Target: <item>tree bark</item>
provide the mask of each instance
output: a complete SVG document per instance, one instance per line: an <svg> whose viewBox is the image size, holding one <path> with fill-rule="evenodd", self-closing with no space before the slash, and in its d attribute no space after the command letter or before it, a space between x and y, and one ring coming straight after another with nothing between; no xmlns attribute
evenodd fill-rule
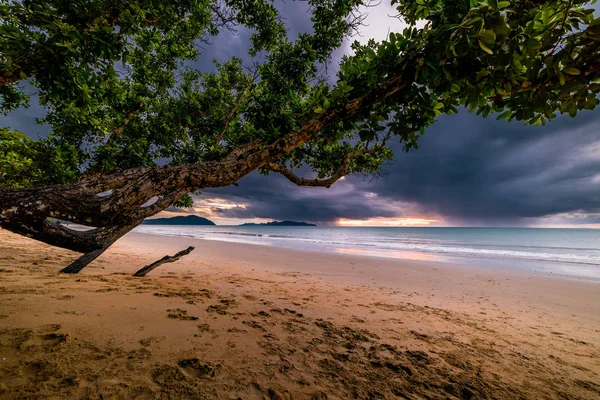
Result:
<svg viewBox="0 0 600 400"><path fill-rule="evenodd" d="M169 263L174 262L178 260L182 257L188 254L196 248L192 246L177 253L173 256L165 256L159 260L151 264L146 266L135 272L133 276L142 277L164 263Z"/></svg>
<svg viewBox="0 0 600 400"><path fill-rule="evenodd" d="M74 274L78 273L90 263L100 256L118 240L141 222L141 220L132 222L107 230L107 232L101 236L101 239L97 239L97 243L98 248L91 251L87 252L68 266L62 269L60 272L65 273ZM78 233L86 233L85 231Z"/></svg>
<svg viewBox="0 0 600 400"><path fill-rule="evenodd" d="M90 252L86 253L82 256L73 262L68 266L59 271L63 273L74 274L79 273L79 272L103 253L112 245L112 243L106 245L100 249Z"/></svg>

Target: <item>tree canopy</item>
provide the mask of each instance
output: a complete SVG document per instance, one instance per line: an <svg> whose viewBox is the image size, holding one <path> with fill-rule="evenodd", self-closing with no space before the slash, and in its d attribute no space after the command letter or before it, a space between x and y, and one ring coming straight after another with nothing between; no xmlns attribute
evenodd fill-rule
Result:
<svg viewBox="0 0 600 400"><path fill-rule="evenodd" d="M417 147L419 138L440 114L457 112L462 106L478 114L539 125L564 112L574 117L579 110L596 108L600 89L600 19L594 19L592 1L572 0L537 1L445 0L390 1L408 27L401 32L390 32L385 41L352 44L352 52L341 59L336 77L324 78L321 68L333 60L332 55L360 26L369 0L307 0L313 28L291 39L274 0L179 0L163 1L49 0L4 1L0 1L0 109L5 113L28 104L27 92L33 87L47 113L39 122L51 126L51 135L38 141L7 129L0 130L0 226L47 242L87 253L102 249L143 220L177 201L189 205L188 192L204 188L230 185L254 170L279 173L298 185L329 186L347 174L375 172L393 156L389 145L400 142L406 151ZM210 71L199 70L195 61L202 57L201 49L224 30L251 30L252 34L247 57L216 61ZM73 232L51 221L51 217L96 227L86 233ZM293 171L302 165L310 168L316 177L302 178Z"/></svg>

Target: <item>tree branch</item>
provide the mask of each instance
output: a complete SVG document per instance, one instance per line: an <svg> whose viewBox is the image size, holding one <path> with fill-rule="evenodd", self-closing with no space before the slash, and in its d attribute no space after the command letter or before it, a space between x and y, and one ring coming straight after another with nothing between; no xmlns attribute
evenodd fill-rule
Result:
<svg viewBox="0 0 600 400"><path fill-rule="evenodd" d="M547 82L536 85L532 85L528 82L524 82L522 85L511 91L503 92L497 94L504 98L515 94L532 91L539 90L550 87L559 87L560 83L556 78L552 80L548 80ZM597 63L590 66L581 72L583 76L587 77L600 71L600 63ZM579 79L581 75L565 75L565 83L576 79Z"/></svg>
<svg viewBox="0 0 600 400"><path fill-rule="evenodd" d="M190 192L188 189L182 189L169 194L165 195L161 197L153 204L149 206L144 208L140 208L137 213L137 218L142 220L151 216L163 210L171 205L175 202L182 196Z"/></svg>
<svg viewBox="0 0 600 400"><path fill-rule="evenodd" d="M235 161L245 153L253 150L265 143L261 140L256 140L240 146L232 150L223 160Z"/></svg>
<svg viewBox="0 0 600 400"><path fill-rule="evenodd" d="M347 175L350 165L351 160L356 157L365 154L372 154L377 152L379 150L371 149L363 149L348 153L342 163L341 167L335 174L328 178L322 179L308 179L300 177L295 174L283 164L275 163L270 163L265 167L271 171L279 173L295 184L300 186L324 187L328 188L338 180Z"/></svg>
<svg viewBox="0 0 600 400"><path fill-rule="evenodd" d="M217 145L222 141L226 131L230 122L233 118L238 109L241 104L243 96L248 89L252 86L253 82L251 81L244 89L244 90L239 93L237 98L236 103L226 118L224 122L224 126L216 140Z"/></svg>
<svg viewBox="0 0 600 400"><path fill-rule="evenodd" d="M116 128L113 132L109 138L109 143L115 139L117 135L120 135L124 130L129 123L130 120L135 114L143 109L143 103L140 103L137 108L131 110L126 114L122 125Z"/></svg>

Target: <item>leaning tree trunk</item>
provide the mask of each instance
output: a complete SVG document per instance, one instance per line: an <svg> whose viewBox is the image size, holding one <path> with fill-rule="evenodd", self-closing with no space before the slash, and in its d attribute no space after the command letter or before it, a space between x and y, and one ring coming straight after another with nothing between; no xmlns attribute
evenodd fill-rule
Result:
<svg viewBox="0 0 600 400"><path fill-rule="evenodd" d="M103 247L97 250L92 251L84 254L84 255L77 259L69 265L61 270L60 272L65 273L74 274L78 273L90 263L93 261L108 249L112 244L111 242Z"/></svg>
<svg viewBox="0 0 600 400"><path fill-rule="evenodd" d="M123 225L118 229L113 230L110 234L104 236L102 241L99 242L100 247L98 249L87 252L59 272L73 274L78 273L107 250L119 239L142 222L140 221L136 223L132 223Z"/></svg>
<svg viewBox="0 0 600 400"><path fill-rule="evenodd" d="M242 161L237 160L250 145L236 149L226 158L218 162L213 161L191 165L161 167L157 166L135 168L111 175L85 176L76 183L23 189L0 187L0 227L27 237L84 254L64 269L63 273L77 273L102 254L121 237L137 226L145 219L165 209L182 196L192 191L206 187L220 187L230 185L268 161L264 154L259 157L250 157ZM74 229L58 221L65 221L75 224L84 225L87 229Z"/></svg>
<svg viewBox="0 0 600 400"><path fill-rule="evenodd" d="M205 183L215 187L228 185L235 182L239 175L250 172L251 168L240 168L243 164L234 165L230 162L219 165L222 169L218 170L216 162L189 166L167 167L145 167L128 170L115 175L85 177L75 184L59 185L24 189L0 187L0 226L12 232L84 254L60 272L77 273L102 254L121 237L137 226L145 219L165 209L189 191L203 187ZM84 226L78 230L59 222L63 221ZM201 177L212 177L212 181Z"/></svg>
<svg viewBox="0 0 600 400"><path fill-rule="evenodd" d="M165 193L166 185L148 185L152 180L144 169L136 179L130 173L124 186L113 191L114 185L103 184L99 186L86 182L68 185L55 185L41 188L19 189L0 187L0 226L12 232L84 254L62 270L63 273L77 273L102 254L120 238L138 225L146 218L163 210L189 191L188 187L174 189ZM97 195L96 191L102 190L106 186L112 191L105 195ZM64 221L84 226L77 228L60 223ZM157 198L152 204L144 206L151 198Z"/></svg>

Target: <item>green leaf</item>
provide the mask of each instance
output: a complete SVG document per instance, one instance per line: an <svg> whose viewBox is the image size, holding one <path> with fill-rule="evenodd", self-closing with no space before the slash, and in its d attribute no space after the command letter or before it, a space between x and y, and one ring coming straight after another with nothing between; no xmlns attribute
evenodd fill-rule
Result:
<svg viewBox="0 0 600 400"><path fill-rule="evenodd" d="M563 86L565 85L565 77L563 73L559 72L558 74L560 85Z"/></svg>
<svg viewBox="0 0 600 400"><path fill-rule="evenodd" d="M467 20L461 23L461 26L464 26L471 25L476 22L481 20L481 17L476 17Z"/></svg>
<svg viewBox="0 0 600 400"><path fill-rule="evenodd" d="M435 104L434 108L435 110L439 110L443 108L444 106L444 104L440 102L439 102Z"/></svg>
<svg viewBox="0 0 600 400"><path fill-rule="evenodd" d="M455 51L455 47L454 43L452 43L450 44L450 48L451 50L453 55L456 57L458 56L456 50Z"/></svg>
<svg viewBox="0 0 600 400"><path fill-rule="evenodd" d="M500 114L497 118L497 120L505 120L509 118L512 115L512 111L510 110L508 110Z"/></svg>
<svg viewBox="0 0 600 400"><path fill-rule="evenodd" d="M537 39L533 38L528 38L525 42L525 46L529 49L541 48L542 46L542 44Z"/></svg>
<svg viewBox="0 0 600 400"><path fill-rule="evenodd" d="M375 137L375 132L368 130L362 130L359 132L359 136L361 140L366 142L368 141L372 141Z"/></svg>
<svg viewBox="0 0 600 400"><path fill-rule="evenodd" d="M487 53L491 55L493 55L493 51L489 48L480 40L478 41L481 48L482 49Z"/></svg>
<svg viewBox="0 0 600 400"><path fill-rule="evenodd" d="M456 84L452 83L451 86L451 90L453 93L457 93L460 92L460 86Z"/></svg>
<svg viewBox="0 0 600 400"><path fill-rule="evenodd" d="M485 30L481 32L480 31L479 36L480 40L484 42L484 43L488 45L492 45L494 44L496 39L496 35L494 31L492 30Z"/></svg>
<svg viewBox="0 0 600 400"><path fill-rule="evenodd" d="M571 75L580 75L581 73L582 72L578 69L573 67L568 67L570 68L565 68L563 71L568 74Z"/></svg>
<svg viewBox="0 0 600 400"><path fill-rule="evenodd" d="M20 78L23 79L27 79L27 75L24 71L20 71L19 74Z"/></svg>
<svg viewBox="0 0 600 400"><path fill-rule="evenodd" d="M498 5L498 9L502 9L510 6L511 5L510 1L501 1L496 5Z"/></svg>

